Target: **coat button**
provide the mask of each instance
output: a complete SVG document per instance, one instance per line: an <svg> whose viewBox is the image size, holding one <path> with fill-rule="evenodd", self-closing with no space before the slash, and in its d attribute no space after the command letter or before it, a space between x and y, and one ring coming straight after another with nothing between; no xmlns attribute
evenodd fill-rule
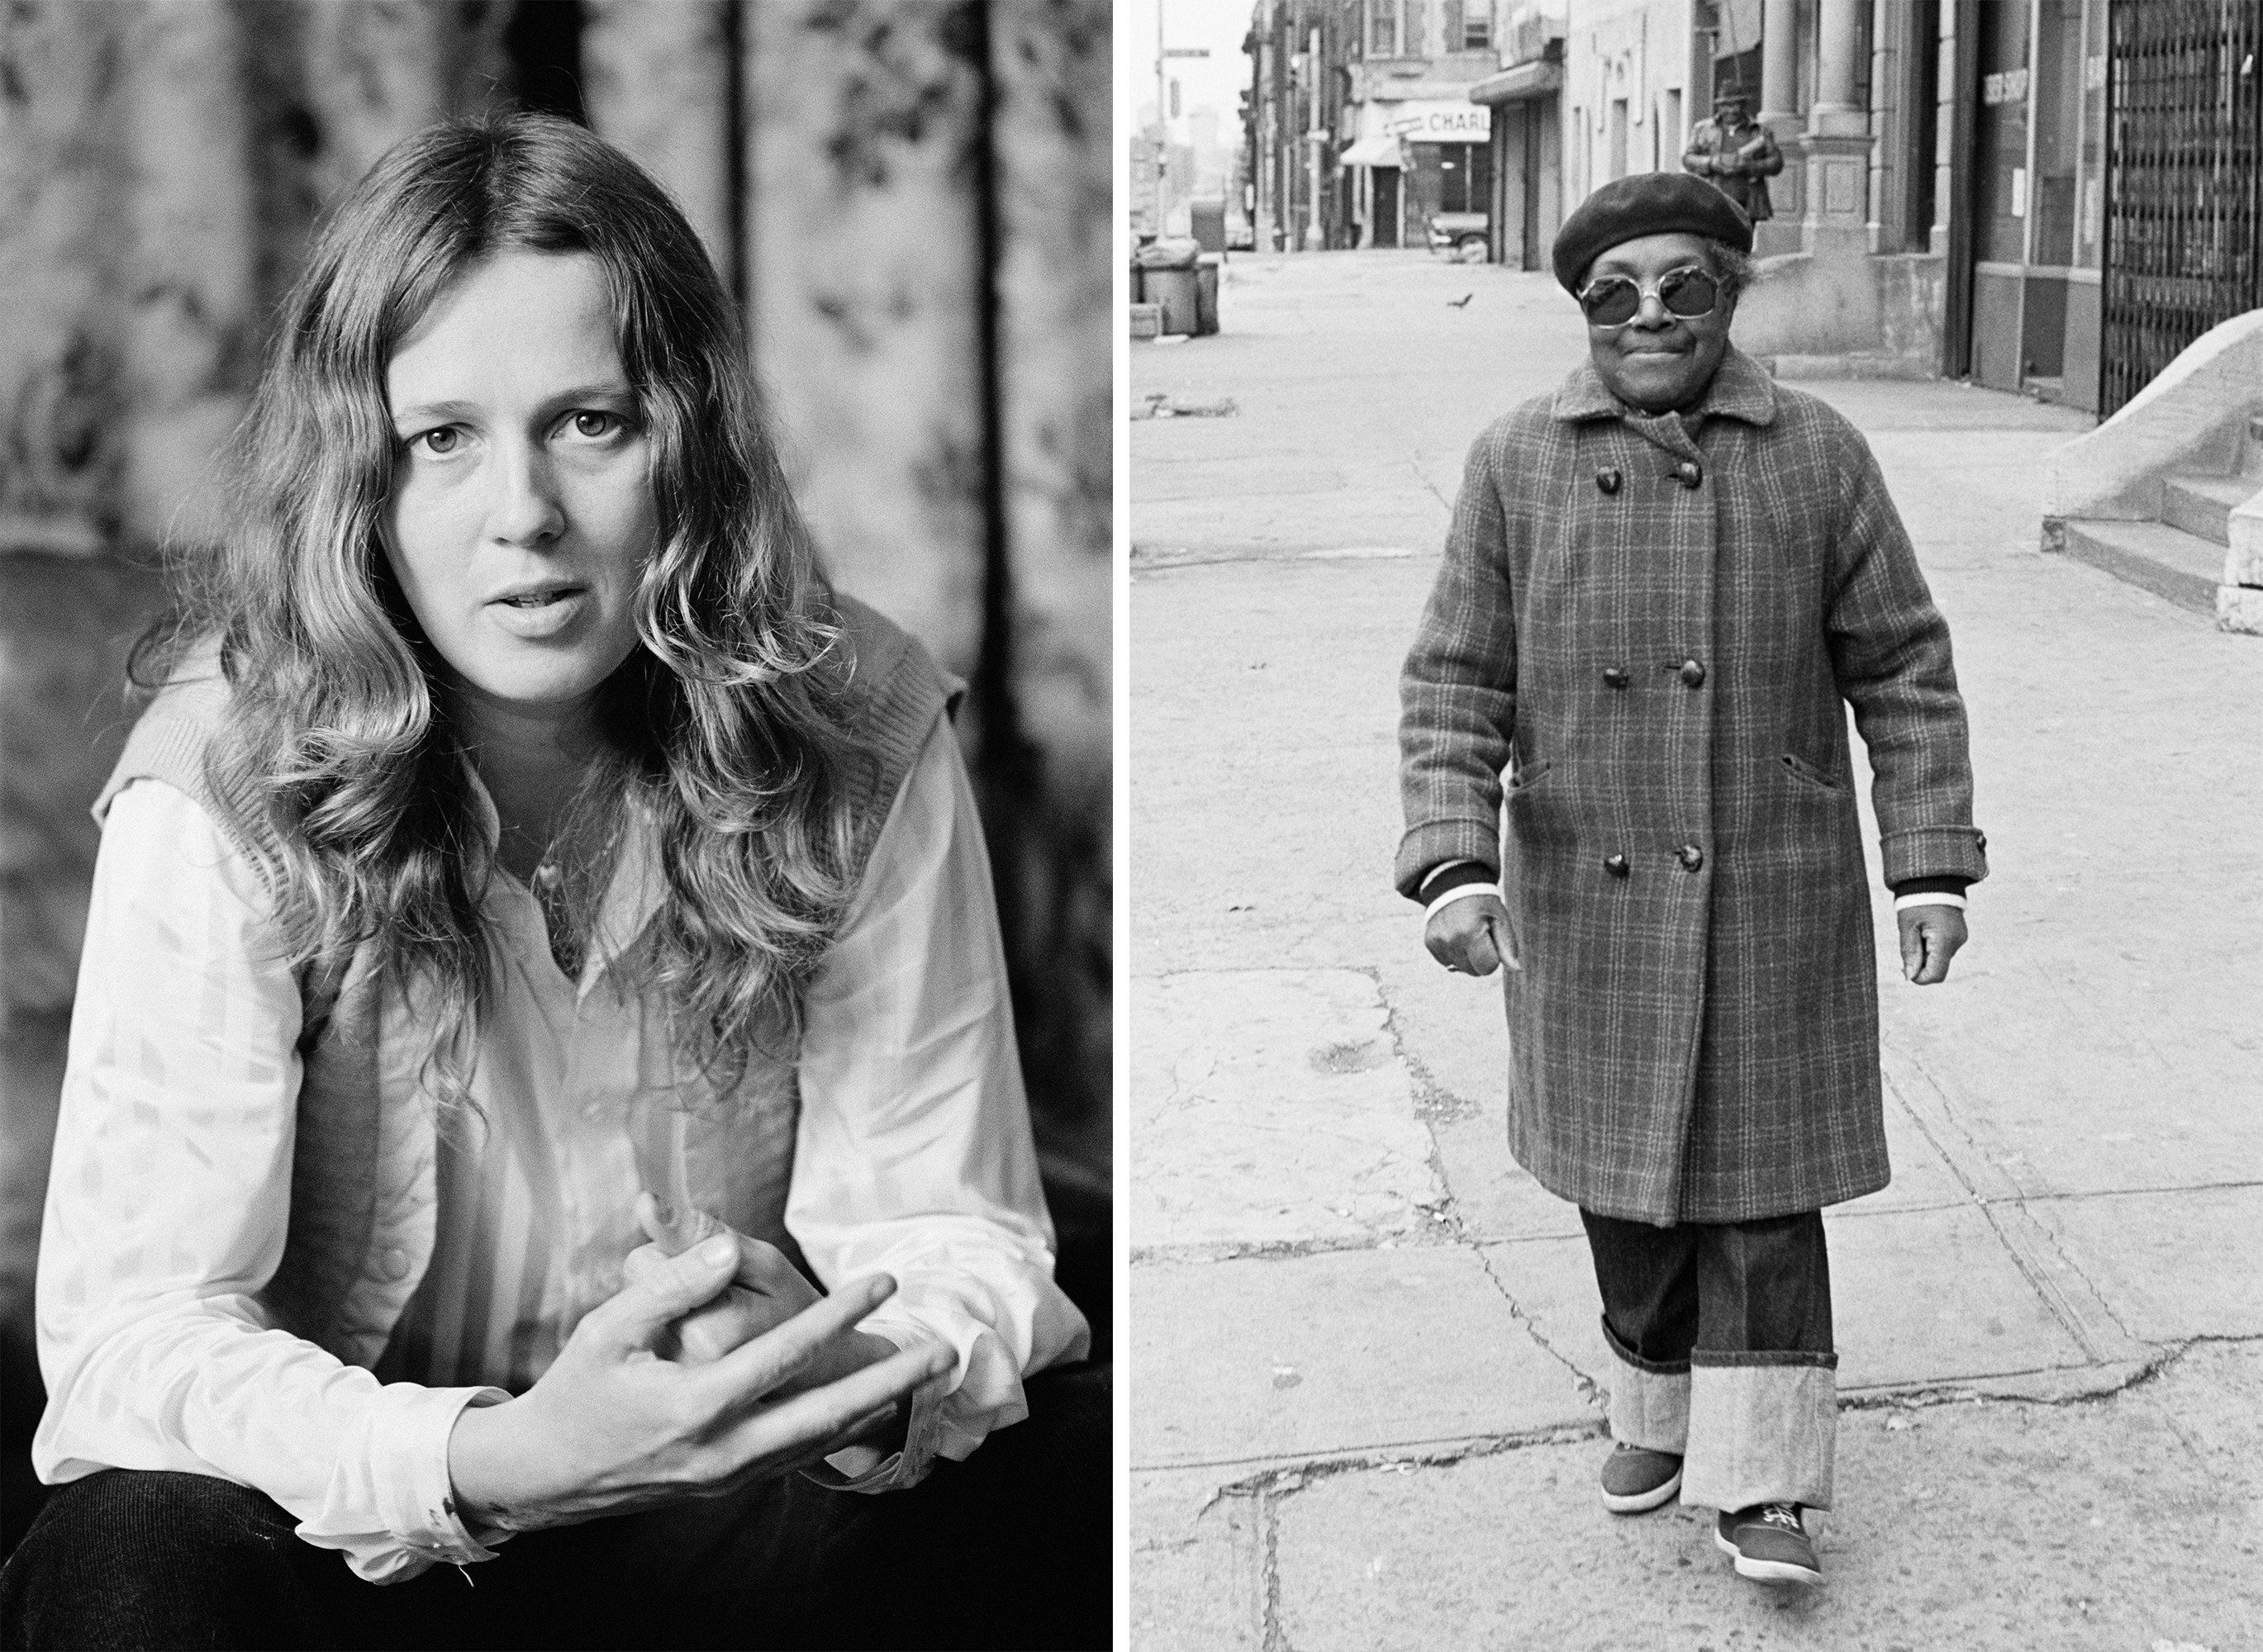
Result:
<svg viewBox="0 0 2263 1652"><path fill-rule="evenodd" d="M1702 485L1703 476L1702 465L1694 461L1684 461L1676 466L1675 476L1683 487L1693 489Z"/></svg>
<svg viewBox="0 0 2263 1652"><path fill-rule="evenodd" d="M1701 869L1704 862L1704 855L1702 848L1693 843L1682 847L1677 853L1677 857L1686 870L1694 873Z"/></svg>
<svg viewBox="0 0 2263 1652"><path fill-rule="evenodd" d="M1614 853L1604 859L1603 865L1607 872L1615 876L1623 878L1629 876L1630 869L1627 856L1622 853Z"/></svg>
<svg viewBox="0 0 2263 1652"><path fill-rule="evenodd" d="M380 1271L387 1280L397 1281L406 1277L410 1269L409 1259L405 1250L395 1246L386 1251L380 1259Z"/></svg>
<svg viewBox="0 0 2263 1652"><path fill-rule="evenodd" d="M1607 468L1597 472L1595 479L1597 487L1605 494L1615 494L1619 491L1623 480L1622 473L1617 468Z"/></svg>
<svg viewBox="0 0 2263 1652"><path fill-rule="evenodd" d="M1601 674L1606 684L1615 689L1626 689L1630 684L1630 674L1623 667L1606 667Z"/></svg>
<svg viewBox="0 0 2263 1652"><path fill-rule="evenodd" d="M1707 672L1703 663L1693 658L1685 660L1679 668L1680 680L1688 688L1695 689L1702 687L1706 681Z"/></svg>

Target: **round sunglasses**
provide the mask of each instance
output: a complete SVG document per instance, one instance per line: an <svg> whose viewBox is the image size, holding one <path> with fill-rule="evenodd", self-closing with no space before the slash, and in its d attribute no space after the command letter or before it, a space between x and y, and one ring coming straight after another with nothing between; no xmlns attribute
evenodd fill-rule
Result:
<svg viewBox="0 0 2263 1652"><path fill-rule="evenodd" d="M1588 284L1576 297L1590 325L1615 329L1632 322L1639 313L1643 298L1653 292L1668 315L1686 320L1699 319L1711 313L1718 300L1718 283L1711 274L1698 266L1683 266L1664 273L1652 286L1645 287L1626 276L1606 275Z"/></svg>

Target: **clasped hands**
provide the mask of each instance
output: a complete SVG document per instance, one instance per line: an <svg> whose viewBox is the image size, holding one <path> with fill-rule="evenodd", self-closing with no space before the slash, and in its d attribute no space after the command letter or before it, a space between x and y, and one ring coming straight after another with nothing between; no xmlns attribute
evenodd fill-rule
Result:
<svg viewBox="0 0 2263 1652"><path fill-rule="evenodd" d="M626 1258L623 1289L583 1317L548 1370L524 1395L498 1406L466 1408L449 1441L449 1468L458 1504L466 1523L518 1531L563 1525L700 1497L721 1496L798 1468L891 1428L914 1389L951 1367L953 1351L940 1344L905 1350L854 1327L895 1289L885 1273L851 1281L823 1297L777 1248L734 1232L699 1213L674 1213L642 1194L637 1216L650 1240Z"/></svg>
<svg viewBox="0 0 2263 1652"><path fill-rule="evenodd" d="M1496 895L1482 893L1457 898L1433 912L1426 925L1425 945L1435 959L1450 970L1480 977L1502 966L1515 971L1522 967L1506 907ZM1919 985L1935 985L1947 977L1954 956L1969 935L1963 910L1950 905L1928 903L1901 909L1896 914L1900 957L1905 978Z"/></svg>

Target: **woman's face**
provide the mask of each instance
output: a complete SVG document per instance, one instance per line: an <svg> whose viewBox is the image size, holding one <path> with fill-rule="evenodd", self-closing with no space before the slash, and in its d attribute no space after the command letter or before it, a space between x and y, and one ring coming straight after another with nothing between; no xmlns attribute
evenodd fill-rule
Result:
<svg viewBox="0 0 2263 1652"><path fill-rule="evenodd" d="M1621 400L1651 415L1689 407L1703 393L1725 357L1735 301L1722 294L1708 314L1692 319L1669 314L1655 293L1646 291L1635 318L1620 328L1588 326L1591 360L1606 386ZM1586 274L1583 286L1611 275L1625 277L1649 290L1671 271L1689 266L1711 271L1705 242L1693 234L1674 233L1641 237L1612 247L1598 256Z"/></svg>
<svg viewBox="0 0 2263 1652"><path fill-rule="evenodd" d="M588 255L504 251L477 264L446 290L394 352L387 372L387 400L399 451L382 537L388 559L416 619L463 692L504 710L545 717L575 712L637 646L633 596L656 537L648 441L617 345L609 286L601 265Z"/></svg>

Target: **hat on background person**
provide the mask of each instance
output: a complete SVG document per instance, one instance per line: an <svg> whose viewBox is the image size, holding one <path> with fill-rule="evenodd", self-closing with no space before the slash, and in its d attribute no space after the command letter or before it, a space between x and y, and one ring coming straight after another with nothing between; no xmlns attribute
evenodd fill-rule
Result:
<svg viewBox="0 0 2263 1652"><path fill-rule="evenodd" d="M1602 252L1628 241L1659 234L1686 233L1726 243L1743 254L1751 252L1753 238L1751 219L1714 184L1688 173L1638 173L1608 183L1590 195L1564 222L1553 243L1551 263L1558 283L1576 296L1584 272Z"/></svg>

